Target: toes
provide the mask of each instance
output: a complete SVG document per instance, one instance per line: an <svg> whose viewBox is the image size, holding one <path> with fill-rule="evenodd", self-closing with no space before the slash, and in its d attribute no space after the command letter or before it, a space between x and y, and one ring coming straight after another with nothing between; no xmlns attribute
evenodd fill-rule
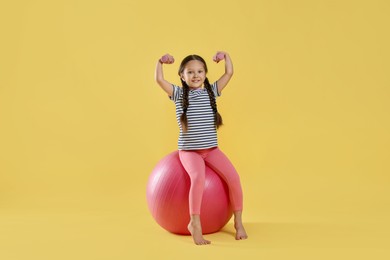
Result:
<svg viewBox="0 0 390 260"><path fill-rule="evenodd" d="M205 240L203 241L198 242L195 244L200 245L206 245L212 243L209 241Z"/></svg>
<svg viewBox="0 0 390 260"><path fill-rule="evenodd" d="M246 235L237 235L236 238L236 240L244 240L248 238L248 236Z"/></svg>

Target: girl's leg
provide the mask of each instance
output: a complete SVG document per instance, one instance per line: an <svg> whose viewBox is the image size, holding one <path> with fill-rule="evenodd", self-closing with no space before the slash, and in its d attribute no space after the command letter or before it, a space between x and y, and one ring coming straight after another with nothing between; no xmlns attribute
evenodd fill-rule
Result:
<svg viewBox="0 0 390 260"><path fill-rule="evenodd" d="M205 181L205 163L202 157L198 153L191 151L179 150L179 156L182 164L191 179L191 183L189 195L189 206L190 214L195 214L200 215L201 203L204 189Z"/></svg>
<svg viewBox="0 0 390 260"><path fill-rule="evenodd" d="M239 176L236 170L230 161L227 157L218 147L209 152L205 159L207 165L220 175L223 180L225 181L229 188L229 194L233 209L234 213L234 224L236 231L236 239L246 239L247 235L242 223L243 196L240 180Z"/></svg>
<svg viewBox="0 0 390 260"><path fill-rule="evenodd" d="M236 170L230 161L227 157L219 148L215 148L209 152L205 159L205 161L209 167L213 169L226 183L229 188L229 194L231 203L234 211L242 211L243 205L243 195L239 176Z"/></svg>
<svg viewBox="0 0 390 260"><path fill-rule="evenodd" d="M236 240L243 240L248 238L248 237L242 222L242 211L234 211L234 226L236 230L236 237L235 235Z"/></svg>
<svg viewBox="0 0 390 260"><path fill-rule="evenodd" d="M204 239L202 233L201 223L200 218L200 212L201 204L205 182L205 163L202 157L197 153L193 151L188 151L180 150L179 155L183 166L189 175L191 180L191 183L189 195L189 203L190 215L191 219L188 228L194 240L195 244L199 245L210 244L210 241Z"/></svg>

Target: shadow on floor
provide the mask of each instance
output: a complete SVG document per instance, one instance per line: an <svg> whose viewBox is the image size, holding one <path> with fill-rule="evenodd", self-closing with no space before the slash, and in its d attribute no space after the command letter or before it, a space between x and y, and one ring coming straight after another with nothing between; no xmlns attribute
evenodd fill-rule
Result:
<svg viewBox="0 0 390 260"><path fill-rule="evenodd" d="M249 239L245 241L235 241L234 237L235 231L232 223L228 223L221 231L205 236L216 244L223 246L234 242L238 242L240 246L252 248L372 248L389 249L390 241L390 228L382 225L365 223L363 224L323 223L296 223L292 222L258 223L250 222L252 223L244 223Z"/></svg>

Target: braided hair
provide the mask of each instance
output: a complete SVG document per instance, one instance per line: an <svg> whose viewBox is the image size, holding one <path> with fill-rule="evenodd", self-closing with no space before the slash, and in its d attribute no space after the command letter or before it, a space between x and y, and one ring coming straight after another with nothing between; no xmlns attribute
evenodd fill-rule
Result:
<svg viewBox="0 0 390 260"><path fill-rule="evenodd" d="M185 81L182 78L181 80L183 88L183 93L182 104L183 112L180 118L181 125L184 132L187 132L188 128L188 124L187 113L189 105L189 87ZM223 125L222 118L218 111L214 93L209 82L208 78L206 77L204 82L204 86L207 91L209 96L210 102L214 115L214 122L216 129ZM182 60L178 73L180 77L184 70L187 63L192 60L197 60L203 63L205 72L207 73L207 67L206 63L203 58L197 55L190 55Z"/></svg>

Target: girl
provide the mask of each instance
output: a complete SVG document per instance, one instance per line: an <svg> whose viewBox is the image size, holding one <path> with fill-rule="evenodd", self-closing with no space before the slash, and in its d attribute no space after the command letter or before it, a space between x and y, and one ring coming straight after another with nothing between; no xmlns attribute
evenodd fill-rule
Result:
<svg viewBox="0 0 390 260"><path fill-rule="evenodd" d="M216 83L210 84L206 76L207 70L206 62L199 55L193 55L187 56L182 62L178 71L182 84L181 88L166 81L163 74L163 64L170 64L174 63L174 59L171 55L167 54L161 57L156 65L155 79L160 87L168 94L170 99L176 103L176 115L180 131L178 146L180 159L191 180L191 185L189 195L190 217L190 222L188 228L196 245L201 245L210 244L210 241L203 238L200 216L200 211L203 192L205 181L205 164L212 168L224 179L229 188L229 194L234 213L234 226L236 230L236 234L235 238L238 240L246 239L247 235L242 223L242 212L243 196L239 177L234 167L229 160L221 151L218 147L216 129L222 125L222 119L217 109L216 98L220 96L222 91L229 81L233 74L233 66L229 55L225 52L217 52L213 59L217 63L222 60L225 60L225 72Z"/></svg>

